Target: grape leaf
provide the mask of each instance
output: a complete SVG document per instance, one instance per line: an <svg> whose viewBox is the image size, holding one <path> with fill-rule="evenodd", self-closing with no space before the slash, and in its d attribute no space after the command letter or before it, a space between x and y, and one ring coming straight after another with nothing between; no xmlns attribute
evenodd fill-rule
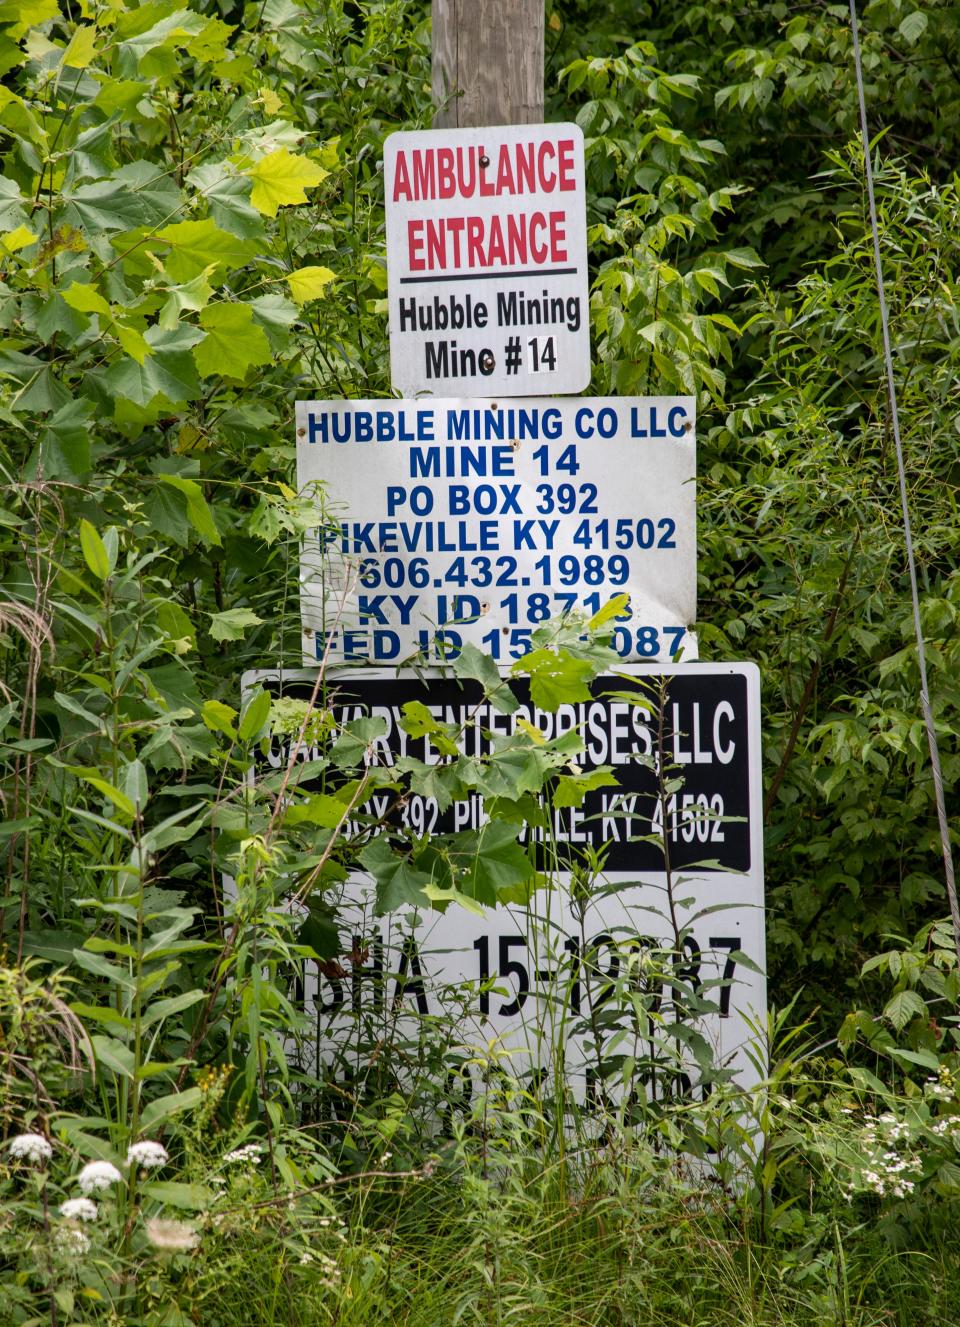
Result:
<svg viewBox="0 0 960 1327"><path fill-rule="evenodd" d="M54 413L40 439L39 462L42 467L44 478L60 477L78 481L90 472L91 464L89 418L94 408L92 402L85 400L70 400Z"/></svg>
<svg viewBox="0 0 960 1327"><path fill-rule="evenodd" d="M590 692L587 683L595 673L593 667L588 661L575 658L571 655L543 648L533 651L515 664L512 672L529 674L531 700L538 708L551 712L555 711L560 704L590 700Z"/></svg>
<svg viewBox="0 0 960 1327"><path fill-rule="evenodd" d="M211 510L200 486L196 481L177 475L161 474L160 481L177 489L185 496L187 515L194 528L208 546L221 544L221 539Z"/></svg>
<svg viewBox="0 0 960 1327"><path fill-rule="evenodd" d="M202 334L195 328L181 324L173 333L156 327L149 328L144 338L154 352L142 365L126 357L114 363L103 376L102 382L110 395L122 397L141 407L146 407L160 394L173 404L198 398L201 394L201 387L190 349Z"/></svg>
<svg viewBox="0 0 960 1327"><path fill-rule="evenodd" d="M555 807L581 807L585 794L601 788L620 786L610 767L602 767L582 774L572 776L564 775L560 777L552 799Z"/></svg>
<svg viewBox="0 0 960 1327"><path fill-rule="evenodd" d="M247 304L233 303L219 303L202 310L199 321L208 335L192 349L199 373L205 377L220 375L242 379L250 367L271 362L272 358L269 343L263 329L254 322L252 309Z"/></svg>
<svg viewBox="0 0 960 1327"><path fill-rule="evenodd" d="M536 877L535 869L518 841L515 828L503 821L494 821L481 826L479 830L470 830L451 836L448 857L457 875L456 885L462 892L489 906L495 905L502 891L515 890L526 885Z"/></svg>
<svg viewBox="0 0 960 1327"><path fill-rule="evenodd" d="M63 54L62 63L67 67L79 69L86 69L94 58L96 51L96 27L92 24L82 24L76 28Z"/></svg>
<svg viewBox="0 0 960 1327"><path fill-rule="evenodd" d="M188 177L188 183L207 199L212 217L217 225L243 239L259 239L263 234L263 223L260 215L250 202L251 184L248 178L239 174L230 161L221 161L202 165L191 171Z"/></svg>
<svg viewBox="0 0 960 1327"><path fill-rule="evenodd" d="M416 868L400 849L392 847L385 835L380 835L368 844L359 855L361 864L374 877L376 884L376 913L382 915L405 906L423 907L426 901L423 891L432 881L432 875Z"/></svg>
<svg viewBox="0 0 960 1327"><path fill-rule="evenodd" d="M203 274L214 278L246 264L257 251L256 245L220 228L211 218L196 221L190 220L175 223L164 227L146 241L144 247L152 251L166 246L166 253L162 255L166 272L174 282L186 283Z"/></svg>
<svg viewBox="0 0 960 1327"><path fill-rule="evenodd" d="M135 161L113 172L109 178L63 191L61 195L64 207L56 219L59 226L65 221L98 239L102 231L124 231L157 225L176 215L184 206L183 196L164 171L144 161Z"/></svg>
<svg viewBox="0 0 960 1327"><path fill-rule="evenodd" d="M242 608L235 608L207 615L211 618L210 635L219 642L242 640L246 633L247 628L262 624L262 619L250 609Z"/></svg>
<svg viewBox="0 0 960 1327"><path fill-rule="evenodd" d="M293 300L300 305L323 296L327 285L335 279L335 273L328 268L321 266L308 266L289 273L286 278Z"/></svg>
<svg viewBox="0 0 960 1327"><path fill-rule="evenodd" d="M291 153L284 147L270 153L249 167L246 172L253 181L251 200L254 207L264 215L275 217L280 206L299 204L307 201L306 189L317 186L329 173L308 158Z"/></svg>

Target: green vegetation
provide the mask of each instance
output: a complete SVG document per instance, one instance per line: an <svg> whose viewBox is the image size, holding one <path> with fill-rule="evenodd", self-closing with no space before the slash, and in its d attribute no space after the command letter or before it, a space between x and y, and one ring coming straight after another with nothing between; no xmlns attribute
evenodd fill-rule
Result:
<svg viewBox="0 0 960 1327"><path fill-rule="evenodd" d="M324 520L323 495L295 492L292 404L299 397L388 396L381 147L388 132L429 124L429 12L420 0L12 1L0 5L0 808L0 1189L0 1322L68 1327L283 1324L843 1324L960 1323L960 1058L957 959L948 934L886 405L846 6L547 0L548 119L577 118L586 133L595 392L697 394L701 656L759 661L763 679L771 1015L766 1088L740 1094L700 1047L710 1094L600 1093L592 1108L536 1093L487 1047L473 1058L487 1091L449 1109L450 1024L439 1018L393 1050L358 1042L362 1070L347 1088L300 1064L310 1030L292 980L305 961L339 965L336 888L358 864L374 875L381 913L427 898L440 907L526 900L545 868L516 837L541 795L578 804L575 741L518 732L490 758L454 759L456 732L411 708L406 731L427 733L447 762L384 770L364 763L376 719L332 727L322 678L312 708L238 692L244 668L299 663L299 538ZM861 15L884 253L931 680L950 808L960 785L957 250L960 27L947 1L872 0ZM645 1071L662 1082L676 1069L682 1012L706 1013L722 995L689 975L681 930L619 990L654 1048ZM577 698L610 661L605 611L592 623L548 624L520 669L546 709ZM479 789L493 808L488 826L425 839L358 810L373 787L398 802L412 789L449 801ZM310 748L325 790L290 804L295 761L252 784L247 771L270 736ZM491 661L469 650L452 667L502 709L513 702ZM597 1058L631 1083L595 1018ZM571 980L611 983L587 951ZM590 892L600 864L586 861L576 887Z"/></svg>

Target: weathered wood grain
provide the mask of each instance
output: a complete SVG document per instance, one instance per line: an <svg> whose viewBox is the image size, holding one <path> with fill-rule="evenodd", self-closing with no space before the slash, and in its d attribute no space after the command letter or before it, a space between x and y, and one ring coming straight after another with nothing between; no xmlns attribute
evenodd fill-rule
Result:
<svg viewBox="0 0 960 1327"><path fill-rule="evenodd" d="M433 0L432 87L437 111L433 122L436 128L465 127L499 124L543 122L544 90L544 0Z"/></svg>

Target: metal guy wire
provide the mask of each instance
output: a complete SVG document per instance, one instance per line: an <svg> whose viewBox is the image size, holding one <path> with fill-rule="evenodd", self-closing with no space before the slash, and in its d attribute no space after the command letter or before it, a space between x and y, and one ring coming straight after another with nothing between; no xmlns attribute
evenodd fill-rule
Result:
<svg viewBox="0 0 960 1327"><path fill-rule="evenodd" d="M918 585L891 349L885 288L882 269L879 234L873 179L856 6L856 0L849 0L865 171L869 205L886 374L898 471L904 532L910 579L914 622L921 684L920 699L927 734L944 864L947 891L952 921L955 948L960 962L960 907L958 903L953 860L946 809L938 742L929 697L925 648L920 613Z"/></svg>

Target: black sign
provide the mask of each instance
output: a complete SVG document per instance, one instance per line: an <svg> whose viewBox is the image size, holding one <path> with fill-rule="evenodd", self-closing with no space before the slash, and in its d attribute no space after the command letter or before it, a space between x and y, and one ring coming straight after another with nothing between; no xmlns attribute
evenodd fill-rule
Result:
<svg viewBox="0 0 960 1327"><path fill-rule="evenodd" d="M531 705L527 678L508 681L520 705L515 714L503 715L485 700L479 684L454 678L372 676L366 671L344 674L325 685L320 702L338 724L366 716L383 719L387 731L367 749L368 762L390 766L403 755L433 764L443 759L425 738L411 738L401 727L404 705L415 700L428 707L436 719L461 729L460 748L468 756L488 755L496 739L511 735L523 719L550 740L575 730L584 745L560 774L583 773L609 766L617 783L587 792L581 807L542 806L546 825L518 825L519 840L549 843L552 864L566 870L586 847L605 851L604 866L611 871L663 872L668 854L670 868L742 872L751 867L750 770L760 753L750 751L749 693L747 673L691 668L599 677L591 684L592 699L545 712ZM482 798L474 794L441 812L432 799L410 796L399 815L416 833L449 833L476 827L485 819ZM247 685L258 681L274 694L306 700L313 694L315 675L299 672L250 674ZM261 772L285 766L291 739L276 739L260 764ZM321 754L308 748L297 754L305 762Z"/></svg>

